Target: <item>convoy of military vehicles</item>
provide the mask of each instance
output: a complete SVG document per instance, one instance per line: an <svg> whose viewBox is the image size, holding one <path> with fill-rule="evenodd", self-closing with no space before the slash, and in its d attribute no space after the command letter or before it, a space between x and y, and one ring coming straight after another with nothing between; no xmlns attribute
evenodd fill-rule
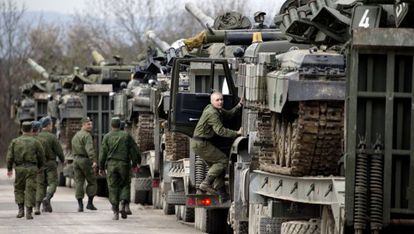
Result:
<svg viewBox="0 0 414 234"><path fill-rule="evenodd" d="M90 116L94 123L93 136L98 152L104 134L109 131L109 121L112 116L119 116L126 124L125 130L133 136L142 153L141 171L132 177L132 202L152 205L167 215L175 214L178 220L193 222L196 228L209 233L280 233L285 234L306 233L414 233L414 115L412 109L414 94L413 83L414 43L413 2L408 0L298 0L286 0L270 26L263 24L262 12L255 14L256 24L238 12L227 12L213 19L191 2L185 6L205 30L191 38L180 39L170 44L160 39L153 30L146 35L151 44L145 58L138 62L124 63L121 57L115 55L113 61L107 60L95 50L91 51L95 62L83 70L76 68L72 74L50 74L33 60L28 60L29 65L42 76L42 80L28 83L21 87L22 98L16 101L15 118L20 122L50 115L55 123L55 130L63 147L68 162L60 175L60 185L74 186L70 140L79 127L79 120L84 116ZM216 194L198 194L197 188L206 176L209 166L189 147L194 128L213 91L223 92L225 108L231 108L243 99L244 106L240 117L223 125L236 131L242 126L243 135L235 139L218 139L213 143L228 155L229 165L226 174L226 188L231 197L228 201ZM103 196L107 193L105 178L100 176L98 194Z"/></svg>

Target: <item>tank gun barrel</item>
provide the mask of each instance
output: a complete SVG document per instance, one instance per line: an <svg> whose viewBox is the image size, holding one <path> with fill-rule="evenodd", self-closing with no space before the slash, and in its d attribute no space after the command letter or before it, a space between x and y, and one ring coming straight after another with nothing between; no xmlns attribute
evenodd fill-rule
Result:
<svg viewBox="0 0 414 234"><path fill-rule="evenodd" d="M49 79L49 77L50 77L48 72L40 65L35 62L35 61L30 58L28 58L27 61L32 68L34 70L44 77L45 79Z"/></svg>
<svg viewBox="0 0 414 234"><path fill-rule="evenodd" d="M193 3L189 3L191 2L185 4L185 9L192 15L193 15L202 26L203 28L208 29L208 28L213 26L214 24L214 19L209 16L208 16L199 8Z"/></svg>
<svg viewBox="0 0 414 234"><path fill-rule="evenodd" d="M286 36L278 29L265 29L267 30L260 29L254 30L256 29L249 29L247 30L206 30L206 34L205 43L224 43L227 45L250 45L252 42L253 34L256 32L261 32L263 41L271 41L286 40Z"/></svg>
<svg viewBox="0 0 414 234"><path fill-rule="evenodd" d="M150 40L159 48L164 52L168 50L171 46L166 42L162 40L158 37L154 31L147 31L146 34L147 38Z"/></svg>
<svg viewBox="0 0 414 234"><path fill-rule="evenodd" d="M102 66L105 64L105 58L102 56L103 55L96 50L93 50L92 52L92 56L94 60L97 65Z"/></svg>

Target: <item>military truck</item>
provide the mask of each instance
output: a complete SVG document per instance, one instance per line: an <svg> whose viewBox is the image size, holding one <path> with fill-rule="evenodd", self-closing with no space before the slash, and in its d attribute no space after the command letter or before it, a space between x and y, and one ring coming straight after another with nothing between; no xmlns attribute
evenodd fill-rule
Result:
<svg viewBox="0 0 414 234"><path fill-rule="evenodd" d="M281 42L273 48L270 42L253 44L247 49L239 66L237 81L238 94L246 99L242 121L246 136L234 140L229 156L228 186L232 198L229 212L221 210L227 206L218 195L188 195L186 203L188 207L207 207L207 232L217 233L224 232L224 225L219 228L218 222L227 216L235 233L409 233L413 232L411 205L412 195L410 175L414 172L409 163L411 154L410 129L410 111L413 47L410 39L414 34L413 29L397 27L412 27L410 4L400 3L394 6L380 5L385 2L368 1L357 6L352 2L315 1L308 4L304 2L288 1L282 7L280 15L275 17L276 22L288 36L291 42L311 43L319 46L305 50L296 48L286 50L287 42ZM185 133L191 136L194 119L198 118L204 105L194 101L193 97L172 87L172 94L170 124L171 130ZM196 172L194 181L202 181L206 166L194 156L194 165ZM190 161L176 166L184 171L192 168L191 155ZM172 82L178 78L173 75Z"/></svg>

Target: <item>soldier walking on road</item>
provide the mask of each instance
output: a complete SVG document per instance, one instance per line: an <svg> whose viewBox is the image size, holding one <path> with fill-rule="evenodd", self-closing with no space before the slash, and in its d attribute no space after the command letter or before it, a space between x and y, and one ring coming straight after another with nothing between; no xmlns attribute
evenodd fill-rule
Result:
<svg viewBox="0 0 414 234"><path fill-rule="evenodd" d="M130 192L131 160L133 172L138 170L137 164L140 162L140 156L138 148L132 137L126 132L120 130L121 120L118 118L112 118L111 123L112 130L104 136L102 143L102 151L99 158L100 174L105 174L104 169L105 167L107 171L107 178L109 193L109 200L112 206L113 214L114 212L113 220L119 220L119 206L120 200L122 208L120 212L123 219L127 218L127 207L130 201Z"/></svg>
<svg viewBox="0 0 414 234"><path fill-rule="evenodd" d="M204 181L200 184L199 189L204 192L222 195L224 200L226 200L228 196L224 184L225 171L228 164L228 156L210 142L216 136L234 138L242 134L242 127L237 131L232 130L224 127L222 121L231 119L238 111L242 106L242 101L231 110L227 110L223 109L223 95L219 92L215 92L211 94L210 99L211 104L206 106L196 126L191 143L191 147L197 155L199 155L202 159L206 161L210 168L209 168L207 176Z"/></svg>
<svg viewBox="0 0 414 234"><path fill-rule="evenodd" d="M93 199L96 194L97 186L97 181L96 177L94 173L94 169L97 168L97 158L95 150L93 145L93 141L91 133L93 127L92 122L89 117L85 117L81 119L82 125L82 129L75 134L71 141L72 147L72 152L75 158L74 161L74 174L75 178L76 188L75 196L78 202L78 212L83 212L83 198L85 193L84 186L85 180L87 181L86 192L88 196L88 201L86 209L93 210L98 210L93 204Z"/></svg>
<svg viewBox="0 0 414 234"><path fill-rule="evenodd" d="M29 122L23 122L22 129L23 134L13 140L8 147L7 158L7 176L11 177L13 173L12 170L14 164L16 173L14 185L15 200L18 205L19 210L16 217L21 218L25 215L24 206L26 206L26 219L33 219L32 212L34 204L35 206L36 184L36 176L39 169L44 165L44 153L43 148L39 142L33 137L31 132L32 128L32 124Z"/></svg>
<svg viewBox="0 0 414 234"><path fill-rule="evenodd" d="M58 183L57 164L56 155L63 164L64 162L64 156L62 148L56 136L52 134L53 128L52 119L49 117L45 117L41 119L42 131L38 134L37 138L42 144L44 148L46 161L44 166L42 172L38 174L37 179L38 184L36 194L36 202L35 215L40 215L40 206L43 202L43 211L48 212L52 212L50 201L54 194L56 190Z"/></svg>

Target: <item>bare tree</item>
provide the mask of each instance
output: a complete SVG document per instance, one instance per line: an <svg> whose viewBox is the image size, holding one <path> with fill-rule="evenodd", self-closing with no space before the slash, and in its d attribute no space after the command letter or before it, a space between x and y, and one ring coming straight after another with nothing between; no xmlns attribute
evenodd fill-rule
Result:
<svg viewBox="0 0 414 234"><path fill-rule="evenodd" d="M0 83L2 84L0 87L0 108L3 110L0 114L0 140L0 154L4 156L8 144L11 138L17 134L18 130L17 126L15 131L10 131L13 121L9 116L9 111L12 105L13 99L13 95L17 93L18 87L24 81L26 72L22 67L29 51L29 47L25 39L26 37L27 28L23 23L23 17L26 7L17 5L13 0L0 0ZM0 163L5 161L3 157Z"/></svg>

